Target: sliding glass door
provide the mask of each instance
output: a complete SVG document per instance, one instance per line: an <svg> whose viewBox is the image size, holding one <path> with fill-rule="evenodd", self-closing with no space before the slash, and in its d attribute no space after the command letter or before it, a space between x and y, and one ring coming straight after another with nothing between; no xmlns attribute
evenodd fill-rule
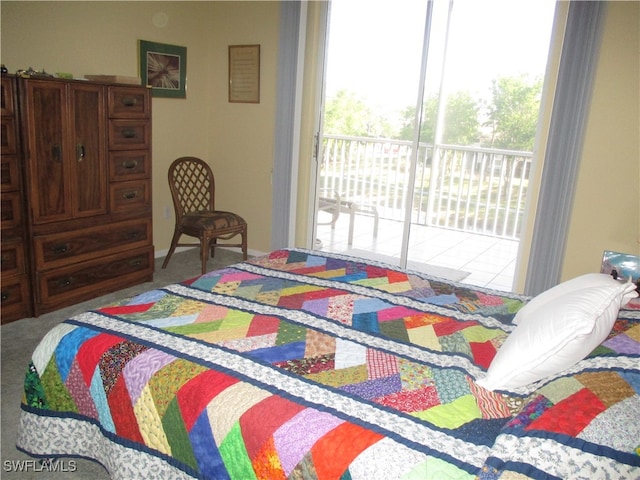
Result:
<svg viewBox="0 0 640 480"><path fill-rule="evenodd" d="M381 1L357 2L338 0L331 3L326 68L322 129L320 133L317 178L316 247L373 258L458 280L510 289L528 183L543 78L553 18L553 1L473 1L469 0L398 2ZM490 285L501 271L507 273L505 283Z"/></svg>
<svg viewBox="0 0 640 480"><path fill-rule="evenodd" d="M427 0L405 2L375 1L365 2L339 1L331 2L324 93L324 108L317 179L317 208L316 244L321 248L344 251L350 254L378 258L398 264L402 250L404 220L406 213L414 149L412 145L416 130L418 106L422 100L421 82L428 13L431 5Z"/></svg>

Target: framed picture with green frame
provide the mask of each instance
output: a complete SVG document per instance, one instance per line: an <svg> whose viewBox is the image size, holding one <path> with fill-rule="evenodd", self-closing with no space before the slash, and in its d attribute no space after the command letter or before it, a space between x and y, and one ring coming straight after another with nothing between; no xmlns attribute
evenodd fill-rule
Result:
<svg viewBox="0 0 640 480"><path fill-rule="evenodd" d="M153 97L186 98L186 76L187 60L186 47L147 41L139 39L139 61L142 84L151 87Z"/></svg>

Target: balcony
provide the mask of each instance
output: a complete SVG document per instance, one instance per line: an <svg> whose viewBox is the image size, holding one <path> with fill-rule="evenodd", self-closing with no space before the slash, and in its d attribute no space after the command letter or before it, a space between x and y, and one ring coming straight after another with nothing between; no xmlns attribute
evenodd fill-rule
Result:
<svg viewBox="0 0 640 480"><path fill-rule="evenodd" d="M408 192L412 192L411 231L409 243L409 268L420 270L442 268L444 272L464 272L462 282L510 291L512 285L532 156L529 152L512 151L463 146L420 144L417 151L415 181L411 182L410 166L413 154L410 141L325 135L323 139L319 181L320 210L318 218L317 240L323 250L361 255L396 262L399 257ZM413 182L414 188L407 188Z"/></svg>

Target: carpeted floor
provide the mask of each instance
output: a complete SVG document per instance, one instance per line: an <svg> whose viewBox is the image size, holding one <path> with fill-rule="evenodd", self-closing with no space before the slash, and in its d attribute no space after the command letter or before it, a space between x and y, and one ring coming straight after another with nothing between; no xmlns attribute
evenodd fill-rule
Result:
<svg viewBox="0 0 640 480"><path fill-rule="evenodd" d="M90 460L63 459L54 464L42 464L15 448L15 442L19 425L20 404L25 370L33 351L41 339L48 330L70 316L108 304L115 300L133 296L143 292L194 277L200 274L200 264L198 249L192 249L175 254L165 270L160 269L165 257L156 259L154 281L145 283L34 318L26 318L2 326L0 331L1 341L1 444L2 466L0 477L8 479L32 480L41 479L85 479L100 480L109 478L107 471L100 465ZM220 249L216 253L215 259L209 259L208 270L213 270L242 260L240 252Z"/></svg>

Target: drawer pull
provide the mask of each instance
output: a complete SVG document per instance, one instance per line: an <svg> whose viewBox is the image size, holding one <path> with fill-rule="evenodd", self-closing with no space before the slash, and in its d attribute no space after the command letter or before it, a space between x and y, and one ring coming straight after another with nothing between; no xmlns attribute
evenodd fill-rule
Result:
<svg viewBox="0 0 640 480"><path fill-rule="evenodd" d="M138 267L142 265L142 261L139 257L138 259L134 259L129 262L130 266L134 267Z"/></svg>
<svg viewBox="0 0 640 480"><path fill-rule="evenodd" d="M123 129L122 131L122 135L123 137L128 139L135 138L136 136L136 131L133 129L129 129L131 128L127 129Z"/></svg>
<svg viewBox="0 0 640 480"><path fill-rule="evenodd" d="M51 250L52 250L54 254L59 255L67 253L69 251L69 247L68 244L59 244L61 245L57 245L53 246Z"/></svg>
<svg viewBox="0 0 640 480"><path fill-rule="evenodd" d="M85 156L85 146L80 143L79 142L76 146L76 157L78 162L82 162Z"/></svg>
<svg viewBox="0 0 640 480"><path fill-rule="evenodd" d="M122 101L122 105L126 107L132 107L136 105L137 101L135 97L123 97L121 103Z"/></svg>
<svg viewBox="0 0 640 480"><path fill-rule="evenodd" d="M127 240L133 240L139 238L141 232L137 231L133 231L126 233L125 238Z"/></svg>
<svg viewBox="0 0 640 480"><path fill-rule="evenodd" d="M124 199L129 200L135 199L138 195L138 191L133 191L129 192L126 192L122 195Z"/></svg>
<svg viewBox="0 0 640 480"><path fill-rule="evenodd" d="M123 168L131 170L136 168L138 165L138 161L136 160L128 160L122 162L122 166Z"/></svg>
<svg viewBox="0 0 640 480"><path fill-rule="evenodd" d="M72 285L74 280L72 277L64 277L66 278L61 278L56 282L59 288L60 287L67 287Z"/></svg>
<svg viewBox="0 0 640 480"><path fill-rule="evenodd" d="M9 299L10 298L10 294L7 292L2 291L0 295L1 301L3 302Z"/></svg>

